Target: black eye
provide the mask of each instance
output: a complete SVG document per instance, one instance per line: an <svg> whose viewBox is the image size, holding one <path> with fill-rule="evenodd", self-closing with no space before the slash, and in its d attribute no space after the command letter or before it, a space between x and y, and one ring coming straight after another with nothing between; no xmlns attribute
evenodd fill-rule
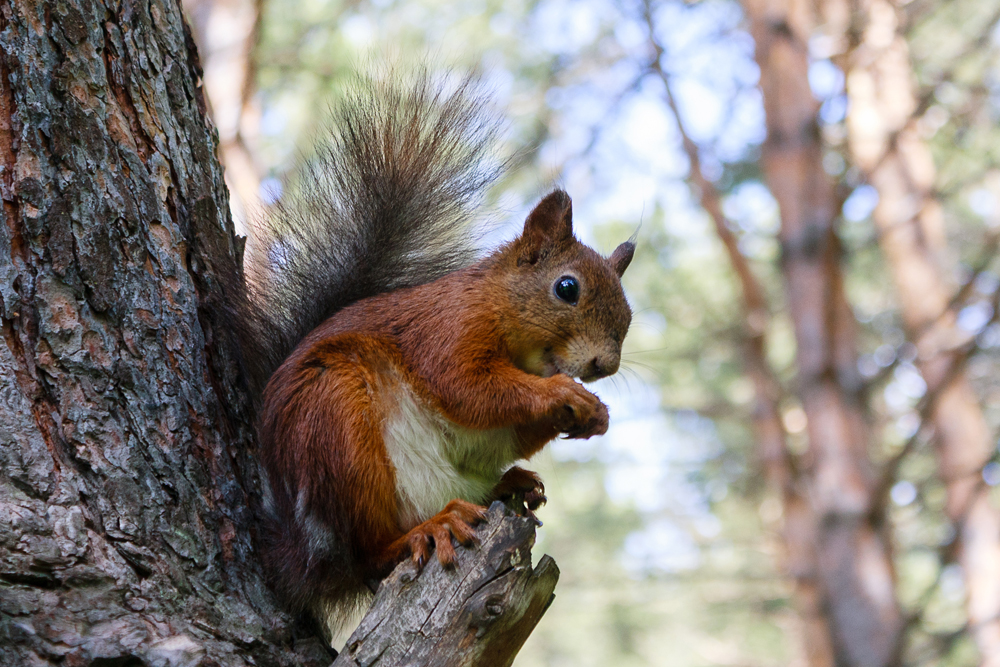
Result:
<svg viewBox="0 0 1000 667"><path fill-rule="evenodd" d="M576 305L578 301L580 288L578 280L570 276L564 276L557 280L554 286L554 293L560 299L572 305Z"/></svg>

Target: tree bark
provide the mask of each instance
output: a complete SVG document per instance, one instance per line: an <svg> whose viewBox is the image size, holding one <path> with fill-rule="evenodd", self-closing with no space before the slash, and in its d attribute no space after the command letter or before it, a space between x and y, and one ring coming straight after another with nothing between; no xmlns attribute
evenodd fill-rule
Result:
<svg viewBox="0 0 1000 667"><path fill-rule="evenodd" d="M554 561L545 555L534 569L531 565L531 547L534 543L535 525L531 519L514 516L497 501L490 509L488 523L477 531L479 545L474 550L459 549L455 568L444 569L434 557L419 575L411 561L404 562L381 584L371 608L332 667L388 667L394 665L424 665L428 667L508 667L554 597L553 592L559 573Z"/></svg>
<svg viewBox="0 0 1000 667"><path fill-rule="evenodd" d="M257 494L250 412L232 342L218 316L223 272L234 270L237 251L213 131L206 117L196 54L175 1L4 0L0 5L0 327L0 659L3 665L182 665L317 664L293 646L289 624L269 593L252 551L249 500Z"/></svg>
<svg viewBox="0 0 1000 667"><path fill-rule="evenodd" d="M809 23L808 8L802 4L777 0L748 0L744 2L756 46L768 133L761 155L765 178L780 207L783 275L797 342L798 393L808 420L808 457L809 499L816 517L817 606L827 608L836 665L880 666L898 663L902 621L895 593L895 578L889 543L873 498L874 477L869 455L870 434L861 397L854 337L855 321L845 296L835 224L839 209L832 182L822 168L822 151L817 122L818 105L812 95L807 78Z"/></svg>
<svg viewBox="0 0 1000 667"><path fill-rule="evenodd" d="M939 474L947 489L946 513L956 529L957 558L964 571L969 631L978 648L984 666L1000 667L1000 512L990 501L981 473L993 452L991 433L963 365L955 363L955 349L967 343L971 336L958 330L956 313L951 303L954 290L941 263L946 244L941 205L934 196L935 168L931 153L919 133L913 71L906 42L899 30L898 8L885 0L862 1L851 28L861 40L839 59L845 71L851 114L847 122L850 155L880 196L872 217L879 231L878 241L893 277L908 338L917 346L916 364L927 385ZM829 7L826 14L836 35L844 34L848 26L837 26L837 8Z"/></svg>

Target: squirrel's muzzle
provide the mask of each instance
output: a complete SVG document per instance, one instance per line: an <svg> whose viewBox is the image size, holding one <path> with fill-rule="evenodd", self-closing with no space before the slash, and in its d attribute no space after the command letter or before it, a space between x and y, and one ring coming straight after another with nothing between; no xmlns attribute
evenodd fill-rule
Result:
<svg viewBox="0 0 1000 667"><path fill-rule="evenodd" d="M620 355L600 355L593 358L588 365L587 372L581 375L581 379L588 382L603 378L612 375L617 372L620 364Z"/></svg>

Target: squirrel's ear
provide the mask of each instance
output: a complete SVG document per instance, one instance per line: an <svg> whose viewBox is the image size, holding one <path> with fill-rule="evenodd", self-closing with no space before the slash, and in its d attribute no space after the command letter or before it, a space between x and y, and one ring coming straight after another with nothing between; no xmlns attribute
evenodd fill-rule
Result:
<svg viewBox="0 0 1000 667"><path fill-rule="evenodd" d="M621 277L629 265L632 260L636 246L634 242L630 240L619 245L612 254L608 261L619 277Z"/></svg>
<svg viewBox="0 0 1000 667"><path fill-rule="evenodd" d="M572 202L568 194L562 190L555 190L540 201L526 219L522 238L526 251L525 262L534 263L543 255L546 248L572 237Z"/></svg>

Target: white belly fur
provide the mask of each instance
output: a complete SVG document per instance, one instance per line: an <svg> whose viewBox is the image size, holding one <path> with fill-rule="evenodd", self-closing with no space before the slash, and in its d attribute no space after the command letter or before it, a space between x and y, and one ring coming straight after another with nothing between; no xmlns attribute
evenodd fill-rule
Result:
<svg viewBox="0 0 1000 667"><path fill-rule="evenodd" d="M395 470L396 490L401 528L408 530L442 510L449 501L458 498L477 503L483 502L504 471L516 458L516 436L513 429L478 431L459 426L425 405L409 386L403 384L393 388L397 408L383 426L383 437L387 451Z"/></svg>

